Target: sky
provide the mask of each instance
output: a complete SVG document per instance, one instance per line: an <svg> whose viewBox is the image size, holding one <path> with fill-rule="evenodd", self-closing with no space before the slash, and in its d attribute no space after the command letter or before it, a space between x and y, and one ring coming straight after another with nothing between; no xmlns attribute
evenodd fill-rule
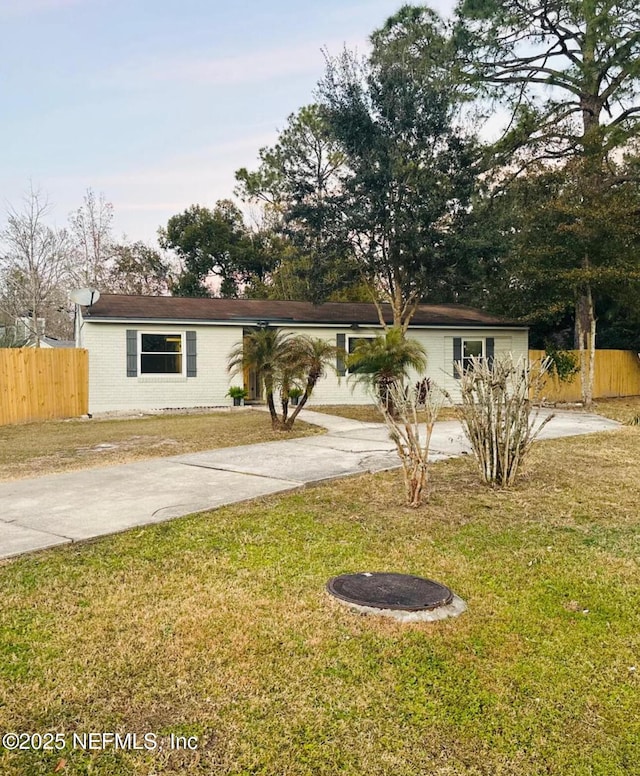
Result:
<svg viewBox="0 0 640 776"><path fill-rule="evenodd" d="M51 225L64 226L89 187L114 205L114 236L155 243L158 227L194 203L210 207L219 199L233 196L234 174L239 167L256 168L259 148L273 144L290 114L313 101L314 87L324 72L323 48L335 55L345 46L366 53L368 35L404 4L401 0L239 0L223 2L216 0L0 0L0 28L4 45L0 71L0 229L9 206L19 210L30 186L49 199ZM430 5L442 13L450 12L454 0L434 0Z"/></svg>

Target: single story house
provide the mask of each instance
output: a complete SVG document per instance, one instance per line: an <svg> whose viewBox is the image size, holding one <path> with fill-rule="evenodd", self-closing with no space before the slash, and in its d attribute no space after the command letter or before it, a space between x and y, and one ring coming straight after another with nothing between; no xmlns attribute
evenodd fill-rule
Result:
<svg viewBox="0 0 640 776"><path fill-rule="evenodd" d="M246 333L258 327L271 326L296 334L302 333L325 339L351 353L358 339L376 336L382 332L376 306L363 303L328 303L317 305L306 302L237 299L136 296L103 294L94 305L81 308L78 344L89 351L89 411L140 410L229 405L228 387L243 383L243 375L231 377L227 370L228 355ZM457 305L420 305L412 319L408 335L423 344L428 356L427 376L456 396L459 384L454 375L454 362L472 355L487 357L507 352L526 357L528 350L528 329L524 325L507 321L479 310ZM369 403L371 399L362 387L353 387L342 361L338 360L335 372L331 371L317 385L309 404ZM244 374L244 381L251 401L260 399L260 382L255 374ZM384 319L391 322L391 310L383 306Z"/></svg>

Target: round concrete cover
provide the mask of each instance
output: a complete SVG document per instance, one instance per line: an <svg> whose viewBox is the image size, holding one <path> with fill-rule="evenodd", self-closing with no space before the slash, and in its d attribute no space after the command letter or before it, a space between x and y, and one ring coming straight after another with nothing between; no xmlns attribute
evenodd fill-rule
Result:
<svg viewBox="0 0 640 776"><path fill-rule="evenodd" d="M396 573L363 572L355 574L347 574L334 577L327 582L327 590L334 596L346 602L362 606L391 610L414 611L430 610L450 604L453 599L453 592L442 584L420 577Z"/></svg>

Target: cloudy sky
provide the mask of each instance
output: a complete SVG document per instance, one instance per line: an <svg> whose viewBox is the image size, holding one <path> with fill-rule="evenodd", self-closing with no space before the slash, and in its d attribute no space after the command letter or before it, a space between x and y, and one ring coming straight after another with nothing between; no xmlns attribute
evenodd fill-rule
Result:
<svg viewBox="0 0 640 776"><path fill-rule="evenodd" d="M53 0L0 0L0 25L3 47L0 71L0 228L8 205L18 208L29 185L47 195L52 206L51 221L63 226L69 212L78 207L88 186L114 203L116 234L154 242L157 229L172 215L195 203L211 206L218 199L232 195L235 169L255 166L259 147L272 144L290 113L313 100L313 89L324 70L323 47L336 54L345 46L365 52L368 35L403 4L401 0L270 0ZM454 0L436 0L431 6L449 12Z"/></svg>

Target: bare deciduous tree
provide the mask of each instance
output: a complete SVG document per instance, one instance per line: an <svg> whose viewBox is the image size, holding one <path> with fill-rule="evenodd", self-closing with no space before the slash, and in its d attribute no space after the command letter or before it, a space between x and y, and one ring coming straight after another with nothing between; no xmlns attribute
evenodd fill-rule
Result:
<svg viewBox="0 0 640 776"><path fill-rule="evenodd" d="M66 287L69 281L69 264L70 242L68 233L64 230L58 230L46 225L44 220L49 211L47 199L39 191L31 189L24 199L24 205L21 211L9 207L6 227L0 234L0 303L6 318L21 321L28 330L29 338L38 346L43 332L39 320L47 322L48 332L57 336L69 336L71 324L67 311Z"/></svg>
<svg viewBox="0 0 640 776"><path fill-rule="evenodd" d="M99 289L104 288L107 283L113 256L114 243L112 233L113 205L107 201L101 192L97 198L91 187L85 193L82 206L69 216L70 231L74 252L73 273L75 282L80 286L86 286Z"/></svg>

